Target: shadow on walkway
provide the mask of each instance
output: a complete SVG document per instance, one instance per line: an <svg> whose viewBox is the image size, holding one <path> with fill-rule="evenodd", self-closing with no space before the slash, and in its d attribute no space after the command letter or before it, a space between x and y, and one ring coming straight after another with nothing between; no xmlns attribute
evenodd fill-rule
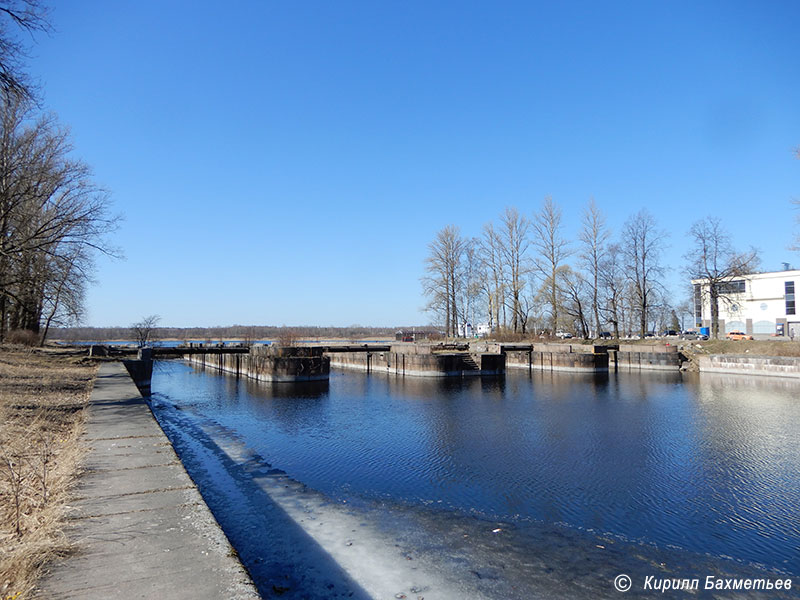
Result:
<svg viewBox="0 0 800 600"><path fill-rule="evenodd" d="M356 600L368 600L372 597L292 518L257 483L257 479L272 478L287 486L302 486L291 480L281 471L274 469L259 456L251 456L244 462L236 462L204 431L178 410L165 406L153 411L209 507L239 555L241 561L248 570L260 593L265 597L324 599L349 598Z"/></svg>

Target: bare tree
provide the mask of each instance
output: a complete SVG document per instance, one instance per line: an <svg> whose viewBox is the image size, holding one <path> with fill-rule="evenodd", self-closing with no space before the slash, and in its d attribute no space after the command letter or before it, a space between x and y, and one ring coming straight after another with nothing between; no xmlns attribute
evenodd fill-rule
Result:
<svg viewBox="0 0 800 600"><path fill-rule="evenodd" d="M640 334L644 337L649 328L651 313L658 291L662 286L661 279L664 273L660 258L667 237L667 233L658 229L654 218L645 208L627 220L624 226L622 250L625 258L627 277L630 283L639 323Z"/></svg>
<svg viewBox="0 0 800 600"><path fill-rule="evenodd" d="M134 337L136 339L137 343L140 348L146 347L153 336L154 331L160 320L160 316L155 314L144 317L142 320L131 325L131 329Z"/></svg>
<svg viewBox="0 0 800 600"><path fill-rule="evenodd" d="M729 233L724 230L719 219L715 217L707 217L691 225L690 234L692 244L691 249L685 256L691 278L704 280L700 285L701 298L709 300L710 305L712 337L716 339L719 334L719 309L720 301L730 305L736 303L744 290L733 281L755 271L759 263L758 251L753 248L744 252L734 249Z"/></svg>
<svg viewBox="0 0 800 600"><path fill-rule="evenodd" d="M601 266L606 254L606 248L610 233L607 228L605 217L592 198L584 211L582 219L582 227L579 235L580 245L579 258L588 275L587 282L591 292L591 313L593 317L593 325L596 336L601 329L600 306L600 292Z"/></svg>
<svg viewBox="0 0 800 600"><path fill-rule="evenodd" d="M552 333L558 328L559 316L559 307L558 270L571 253L568 243L561 235L562 222L562 212L549 195L544 201L541 211L536 214L533 221L533 227L534 233L533 244L538 254L535 260L536 267L541 278L547 287L547 300L551 310Z"/></svg>
<svg viewBox="0 0 800 600"><path fill-rule="evenodd" d="M459 296L462 279L460 275L465 242L461 236L458 227L450 225L439 231L434 240L428 245L429 254L425 261L427 274L422 280L424 294L429 297L429 302L426 308L444 319L445 331L447 336L457 337L459 316L457 300Z"/></svg>
<svg viewBox="0 0 800 600"><path fill-rule="evenodd" d="M505 294L506 288L504 263L502 259L502 242L492 223L484 225L481 243L481 254L486 274L486 282L483 289L487 296L490 320L489 324L491 329L505 327L506 323L505 314Z"/></svg>
<svg viewBox="0 0 800 600"><path fill-rule="evenodd" d="M610 244L603 259L599 265L599 284L603 300L600 305L600 309L604 316L604 320L612 324L614 338L620 339L620 329L625 330L624 323L624 299L626 284L622 262L622 252L619 244Z"/></svg>
<svg viewBox="0 0 800 600"><path fill-rule="evenodd" d="M677 304L675 308L676 314L679 321L681 331L686 330L686 318L688 317L691 323L694 316L693 303L691 299L692 298L691 293L693 289L690 285L689 292L690 292L689 299L686 299Z"/></svg>
<svg viewBox="0 0 800 600"><path fill-rule="evenodd" d="M480 254L480 241L476 238L464 239L462 266L460 270L461 282L459 286L459 296L458 300L461 313L461 320L464 324L469 323L474 327L477 321L478 306L486 276Z"/></svg>
<svg viewBox="0 0 800 600"><path fill-rule="evenodd" d="M578 272L565 265L559 269L560 286L563 296L563 312L572 318L574 328L580 337L585 339L589 337L588 313L587 308L589 308L591 295L590 288L585 278Z"/></svg>
<svg viewBox="0 0 800 600"><path fill-rule="evenodd" d="M527 288L528 292L521 295L520 306L520 315L523 332L536 332L537 329L541 329L543 325L543 319L541 313L541 304L537 300L537 291L535 287L535 280L532 278L528 278Z"/></svg>
<svg viewBox="0 0 800 600"><path fill-rule="evenodd" d="M277 346L284 347L292 347L297 345L300 338L297 329L292 327L282 326L279 331L275 341L276 341Z"/></svg>
<svg viewBox="0 0 800 600"><path fill-rule="evenodd" d="M115 229L117 219L109 214L109 195L93 183L90 168L71 157L72 149L68 134L51 115L34 119L31 105L18 97L0 95L0 342L7 331L21 329L39 333L44 317L46 298L53 283L52 277L58 278L62 266L71 263L76 255L88 256L88 250L99 250L111 254L115 253L103 236ZM74 274L61 281L62 286L78 282Z"/></svg>
<svg viewBox="0 0 800 600"><path fill-rule="evenodd" d="M525 323L527 319L523 319L521 297L526 281L526 277L530 270L526 254L530 243L529 237L530 221L518 212L516 208L506 208L501 218L502 228L500 250L507 278L507 288L510 295L512 321L511 319L511 327L514 333L525 333Z"/></svg>
<svg viewBox="0 0 800 600"><path fill-rule="evenodd" d="M40 345L44 345L49 331L52 326L61 326L78 325L83 315L83 304L86 286L91 280L90 272L92 268L91 260L84 247L76 247L71 255L62 256L56 255L50 259L50 269L43 290L43 324L40 337Z"/></svg>
<svg viewBox="0 0 800 600"><path fill-rule="evenodd" d="M632 334L640 324L635 323L634 314L637 313L638 299L633 283L630 277L625 255L621 244L615 243L608 246L603 260L600 265L599 281L601 294L600 310L603 321L610 324L614 337L618 339L622 336Z"/></svg>
<svg viewBox="0 0 800 600"><path fill-rule="evenodd" d="M0 3L0 91L7 95L13 95L29 100L33 98L33 91L29 78L23 69L23 62L27 55L27 46L16 36L16 30L31 36L38 32L49 32L51 28L47 16L47 9L37 0L5 0Z"/></svg>

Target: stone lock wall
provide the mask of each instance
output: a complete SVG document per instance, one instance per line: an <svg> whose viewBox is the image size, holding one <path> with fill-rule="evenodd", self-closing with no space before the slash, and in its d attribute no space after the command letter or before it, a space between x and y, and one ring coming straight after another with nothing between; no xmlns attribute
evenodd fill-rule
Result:
<svg viewBox="0 0 800 600"><path fill-rule="evenodd" d="M672 370L679 370L683 360L676 345L649 345L621 344L618 350L611 350L612 361L618 369Z"/></svg>
<svg viewBox="0 0 800 600"><path fill-rule="evenodd" d="M250 354L197 354L183 356L190 362L221 371L262 381L284 382L317 381L329 379L330 365L330 358L312 348L307 353L299 348L284 348L271 351L254 348Z"/></svg>
<svg viewBox="0 0 800 600"><path fill-rule="evenodd" d="M710 372L749 375L760 375L796 378L800 379L800 358L796 357L766 356L734 355L718 355L702 356L698 359L700 372Z"/></svg>
<svg viewBox="0 0 800 600"><path fill-rule="evenodd" d="M505 356L501 354L441 353L433 353L421 346L422 351L402 352L348 352L331 354L331 365L335 367L353 369L368 372L384 372L405 375L433 377L484 375L499 375L505 372Z"/></svg>
<svg viewBox="0 0 800 600"><path fill-rule="evenodd" d="M524 368L534 370L568 371L577 372L603 372L608 371L609 363L609 357L605 347L579 344L532 344L531 350L515 349L506 349L506 365L510 368Z"/></svg>

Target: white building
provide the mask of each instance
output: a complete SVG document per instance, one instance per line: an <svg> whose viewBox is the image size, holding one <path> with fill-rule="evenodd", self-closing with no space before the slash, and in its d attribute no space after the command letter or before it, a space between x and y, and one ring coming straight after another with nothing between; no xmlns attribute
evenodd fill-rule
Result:
<svg viewBox="0 0 800 600"><path fill-rule="evenodd" d="M478 336L483 337L489 336L492 332L492 327L487 323L479 323L476 327L476 332Z"/></svg>
<svg viewBox="0 0 800 600"><path fill-rule="evenodd" d="M492 330L490 326L486 323L480 323L474 326L470 323L467 323L459 326L459 333L460 337L466 338L485 337L491 334Z"/></svg>
<svg viewBox="0 0 800 600"><path fill-rule="evenodd" d="M719 331L721 335L730 331L739 330L748 334L791 335L800 339L800 319L795 300L795 288L800 285L800 270L784 270L782 271L750 274L731 279L720 285L723 297L719 299ZM698 327L711 327L711 309L707 281L702 279L692 280L694 288L694 308L695 320Z"/></svg>

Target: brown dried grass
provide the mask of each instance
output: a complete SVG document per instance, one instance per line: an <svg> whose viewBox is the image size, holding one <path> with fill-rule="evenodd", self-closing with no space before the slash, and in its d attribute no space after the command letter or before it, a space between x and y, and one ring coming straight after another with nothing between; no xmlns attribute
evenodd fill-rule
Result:
<svg viewBox="0 0 800 600"><path fill-rule="evenodd" d="M97 366L78 353L54 349L31 349L18 347L0 346L0 600L24 598L30 594L45 564L55 556L66 553L69 548L63 529L66 521L69 493L77 478L83 451L80 438L85 426L86 408Z"/></svg>
<svg viewBox="0 0 800 600"><path fill-rule="evenodd" d="M772 340L740 340L736 341L720 339L703 341L685 342L695 348L709 354L748 354L762 356L777 356L800 357L800 341Z"/></svg>

